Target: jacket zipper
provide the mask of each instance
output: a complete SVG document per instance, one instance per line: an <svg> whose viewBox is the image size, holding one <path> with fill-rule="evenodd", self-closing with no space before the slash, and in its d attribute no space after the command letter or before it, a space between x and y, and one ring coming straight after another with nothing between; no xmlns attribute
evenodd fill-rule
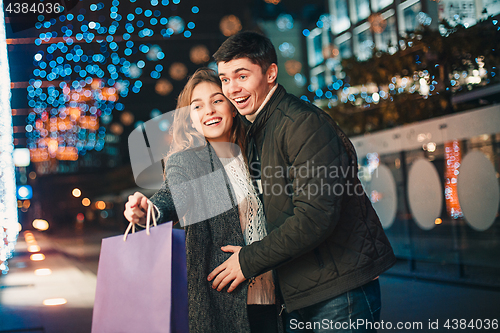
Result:
<svg viewBox="0 0 500 333"><path fill-rule="evenodd" d="M281 309L279 313L279 316L281 316L283 311L286 309L285 304L282 304L281 307Z"/></svg>

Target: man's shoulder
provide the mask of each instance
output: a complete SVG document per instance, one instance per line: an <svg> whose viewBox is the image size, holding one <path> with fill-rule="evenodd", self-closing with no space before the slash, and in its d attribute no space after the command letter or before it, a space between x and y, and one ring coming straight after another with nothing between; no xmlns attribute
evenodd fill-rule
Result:
<svg viewBox="0 0 500 333"><path fill-rule="evenodd" d="M289 120L293 121L306 118L313 115L316 116L320 116L327 115L325 112L313 104L309 102L303 100L290 93L286 93L285 95L278 105L277 108L282 117Z"/></svg>

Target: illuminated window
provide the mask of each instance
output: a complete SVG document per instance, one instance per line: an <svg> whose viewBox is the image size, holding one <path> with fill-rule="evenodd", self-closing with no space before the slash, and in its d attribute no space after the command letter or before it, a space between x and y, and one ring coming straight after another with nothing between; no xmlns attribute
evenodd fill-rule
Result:
<svg viewBox="0 0 500 333"><path fill-rule="evenodd" d="M348 13L348 5L347 0L330 0L330 6L332 22L333 22L332 27L332 32L337 34L342 32L349 28L351 24Z"/></svg>
<svg viewBox="0 0 500 333"><path fill-rule="evenodd" d="M495 15L499 13L500 13L500 1L496 0L483 0L483 7L486 8L488 17L489 16Z"/></svg>
<svg viewBox="0 0 500 333"><path fill-rule="evenodd" d="M337 37L336 37L334 42L339 51L339 58L344 59L352 57L353 51L352 53L351 40L351 35L350 33L346 33L342 35Z"/></svg>
<svg viewBox="0 0 500 333"><path fill-rule="evenodd" d="M397 51L397 39L398 41L396 30L396 22L394 14L394 10L390 10L389 17L383 14L382 15L383 18L386 19L387 24L384 30L380 33L375 33L375 40L377 49L386 52L393 54Z"/></svg>
<svg viewBox="0 0 500 333"><path fill-rule="evenodd" d="M462 24L466 26L474 25L476 22L476 4L474 0L463 0L459 2L444 0L438 4L439 8L438 12L440 20L446 20L453 26L457 24ZM488 15L492 15L491 8L494 8L495 3L498 7L498 0L490 0L490 10L486 7L489 6L483 2L484 5L480 8L487 8Z"/></svg>
<svg viewBox="0 0 500 333"><path fill-rule="evenodd" d="M376 12L388 6L393 3L393 0L371 0L371 3L373 12Z"/></svg>
<svg viewBox="0 0 500 333"><path fill-rule="evenodd" d="M365 19L370 15L370 9L369 0L351 0L350 3L350 7L351 19L353 23L356 23Z"/></svg>
<svg viewBox="0 0 500 333"><path fill-rule="evenodd" d="M307 38L308 52L308 58L310 67L315 67L324 61L322 50L323 46L322 39L322 29L317 28L312 30Z"/></svg>
<svg viewBox="0 0 500 333"><path fill-rule="evenodd" d="M419 0L408 0L399 5L398 9L399 13L399 27L401 35L405 37L407 32L411 32L416 30L419 25L417 18L417 14L421 11L421 4Z"/></svg>
<svg viewBox="0 0 500 333"><path fill-rule="evenodd" d="M372 38L372 34L369 28L369 23L367 22L354 29L354 48L356 57L359 61L363 61L371 58L373 46L374 46Z"/></svg>

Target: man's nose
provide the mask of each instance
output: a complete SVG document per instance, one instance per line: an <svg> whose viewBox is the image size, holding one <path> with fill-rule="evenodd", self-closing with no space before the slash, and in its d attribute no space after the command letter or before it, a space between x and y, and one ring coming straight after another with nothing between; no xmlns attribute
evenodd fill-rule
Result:
<svg viewBox="0 0 500 333"><path fill-rule="evenodd" d="M231 95L235 93L241 92L240 91L241 89L238 84L235 80L231 81L230 81L228 89L228 94Z"/></svg>

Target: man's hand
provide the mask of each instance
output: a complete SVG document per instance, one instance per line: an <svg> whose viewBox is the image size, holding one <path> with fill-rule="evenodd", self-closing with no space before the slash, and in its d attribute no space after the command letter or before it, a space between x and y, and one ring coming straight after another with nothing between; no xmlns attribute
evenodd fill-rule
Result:
<svg viewBox="0 0 500 333"><path fill-rule="evenodd" d="M241 270L239 262L239 254L241 247L228 245L221 248L223 252L231 252L233 253L230 258L211 272L208 277L208 282L215 278L212 285L212 288L221 291L228 283L232 282L227 291L232 292L240 284L246 280Z"/></svg>

